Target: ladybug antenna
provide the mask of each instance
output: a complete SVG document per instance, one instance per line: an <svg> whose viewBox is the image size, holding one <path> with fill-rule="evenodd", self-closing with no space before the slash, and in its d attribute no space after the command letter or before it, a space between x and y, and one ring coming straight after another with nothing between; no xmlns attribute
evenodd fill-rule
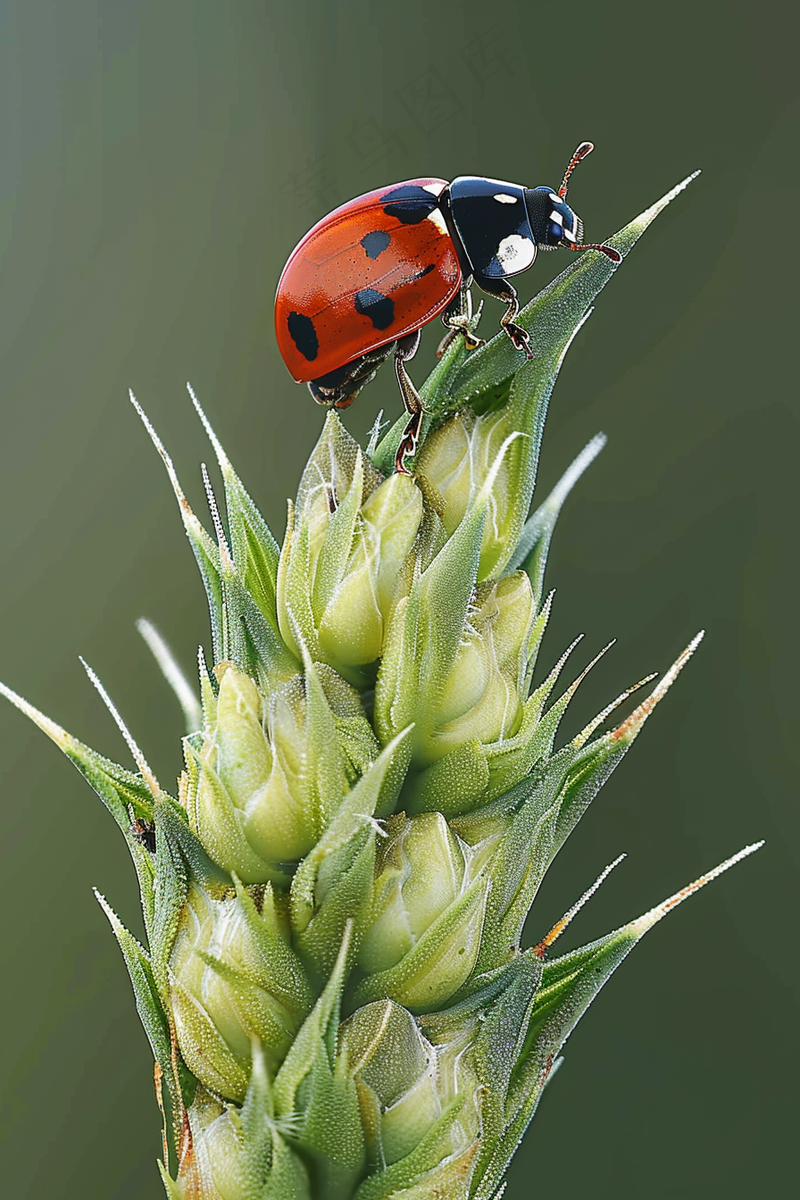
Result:
<svg viewBox="0 0 800 1200"><path fill-rule="evenodd" d="M622 261L623 256L619 251L609 246L602 244L590 244L586 243L572 244L566 241L562 241L561 244L564 248L575 251L582 251L592 249L600 252L607 256L614 266L619 265Z"/></svg>
<svg viewBox="0 0 800 1200"><path fill-rule="evenodd" d="M566 169L558 194L562 199L566 197L570 177L576 166L586 157L591 153L594 148L593 143L587 141L581 143L577 148L570 160Z"/></svg>

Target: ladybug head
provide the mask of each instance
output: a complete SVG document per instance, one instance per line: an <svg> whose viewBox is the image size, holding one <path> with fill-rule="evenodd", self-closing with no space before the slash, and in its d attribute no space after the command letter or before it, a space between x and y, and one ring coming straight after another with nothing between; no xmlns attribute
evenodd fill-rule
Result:
<svg viewBox="0 0 800 1200"><path fill-rule="evenodd" d="M583 240L583 223L566 201L551 188L545 185L534 189L525 189L525 200L532 231L540 249L552 249L560 246L577 247Z"/></svg>
<svg viewBox="0 0 800 1200"><path fill-rule="evenodd" d="M525 190L525 201L529 216L532 231L539 247L543 249L562 247L574 250L587 249L599 250L615 264L621 262L622 256L613 248L597 244L583 245L583 223L574 211L565 201L570 177L577 164L593 150L593 143L585 142L579 145L569 162L561 185L557 192L545 186Z"/></svg>

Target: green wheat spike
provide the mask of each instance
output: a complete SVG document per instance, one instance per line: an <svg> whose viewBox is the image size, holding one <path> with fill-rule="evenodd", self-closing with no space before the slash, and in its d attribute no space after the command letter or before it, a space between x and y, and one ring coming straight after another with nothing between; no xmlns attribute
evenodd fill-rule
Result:
<svg viewBox="0 0 800 1200"><path fill-rule="evenodd" d="M605 256L586 253L519 314L536 352L528 362L501 332L478 350L453 342L422 389L426 413L413 475L391 474L403 420L363 451L332 412L306 466L280 547L237 475L191 389L224 479L225 520L208 485L213 532L206 531L185 498L171 460L134 397L133 401L166 467L209 600L212 661L200 650L200 687L190 684L151 623L139 627L179 700L186 723L183 771L172 794L162 788L99 680L86 668L119 725L135 762L133 771L97 755L5 686L1 691L61 747L99 795L126 837L141 888L147 943L141 945L98 893L125 960L155 1062L164 1124L160 1179L170 1200L495 1200L566 1039L606 980L645 932L688 895L759 847L750 845L640 918L566 956L554 955L553 944L594 888L535 946L522 945L523 928L547 868L700 641L697 636L644 700L610 730L602 729L613 711L652 676L620 695L577 735L560 733L570 699L589 667L563 686L568 650L548 675L532 682L552 602L543 589L547 556L561 505L606 440L593 438L548 497L534 496L547 405L564 356L614 269ZM693 175L609 240L623 255Z"/></svg>

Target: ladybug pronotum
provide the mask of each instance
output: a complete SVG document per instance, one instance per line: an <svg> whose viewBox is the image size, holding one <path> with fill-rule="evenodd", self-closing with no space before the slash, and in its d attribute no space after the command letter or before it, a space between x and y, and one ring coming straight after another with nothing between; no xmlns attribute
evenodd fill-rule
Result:
<svg viewBox="0 0 800 1200"><path fill-rule="evenodd" d="M507 304L500 322L515 348L532 358L527 331L515 323L520 303L509 278L531 267L538 249L597 250L617 265L622 256L610 246L583 243L583 224L565 200L573 168L594 148L586 141L575 150L558 191L544 185L533 189L484 177L462 176L449 183L441 179L419 178L369 192L340 206L317 223L294 249L282 273L277 290L275 311L277 342L286 365L296 382L306 382L317 402L344 409L375 374L386 357L394 351L396 375L409 420L397 452L396 470L404 472L417 447L423 406L404 366L418 348L421 329L440 315L451 337L461 333L470 349L483 343L469 331L469 286L473 281L481 290Z"/></svg>

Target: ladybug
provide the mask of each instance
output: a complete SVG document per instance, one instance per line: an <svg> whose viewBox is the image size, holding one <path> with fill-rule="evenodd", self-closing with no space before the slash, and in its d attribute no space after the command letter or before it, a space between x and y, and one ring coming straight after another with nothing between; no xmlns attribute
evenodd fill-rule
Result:
<svg viewBox="0 0 800 1200"><path fill-rule="evenodd" d="M133 837L139 844L143 846L152 854L156 854L156 832L154 823L148 820L140 819L137 816L133 821L130 827L130 832Z"/></svg>
<svg viewBox="0 0 800 1200"><path fill-rule="evenodd" d="M404 365L418 349L421 329L440 315L449 332L442 345L461 333L470 350L484 343L470 332L469 284L507 304L500 322L515 348L532 358L528 332L514 322L520 308L517 293L508 278L530 268L539 249L597 250L618 265L622 255L610 246L583 243L583 224L566 202L568 182L575 166L593 150L593 143L583 142L573 154L558 192L544 185L533 189L484 177L461 176L450 183L436 178L420 178L373 190L336 208L309 231L291 254L278 283L275 310L276 332L281 355L295 382L306 382L318 403L346 408L392 352L400 391L410 418L396 455L396 470L407 473L407 462L416 452L423 406Z"/></svg>

